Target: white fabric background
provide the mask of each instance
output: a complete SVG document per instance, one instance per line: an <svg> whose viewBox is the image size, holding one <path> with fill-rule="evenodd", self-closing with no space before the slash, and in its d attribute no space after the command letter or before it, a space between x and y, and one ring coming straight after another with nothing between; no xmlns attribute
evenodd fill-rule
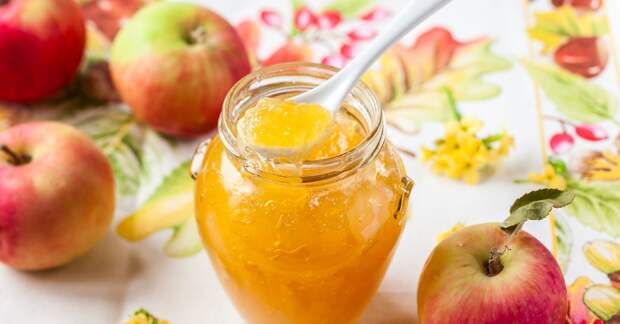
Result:
<svg viewBox="0 0 620 324"><path fill-rule="evenodd" d="M88 255L65 267L51 271L32 273L18 272L0 265L0 322L11 324L112 324L119 323L137 308L144 307L175 324L214 323L243 323L220 286L204 253L188 259L178 260L167 258L160 249L170 233L159 233L143 242L132 244L125 242L111 230L105 239ZM412 215L382 286L360 322L393 324L416 323L416 293L417 279L425 258L436 243L435 237L458 221L472 223L502 220L513 199L530 188L512 183L515 178L524 178L529 171L541 169L542 164L536 127L532 83L524 70L516 64L512 70L490 76L491 80L502 86L503 94L492 100L461 105L462 112L484 119L490 128L497 129L504 127L516 137L516 147L494 177L478 186L472 187L432 175L426 165L404 156L409 173L416 181L410 206ZM458 39L468 39L486 35L496 38L495 52L511 59L527 56L527 42L521 0L456 0L428 21L419 31L436 24L448 25ZM287 13L288 0L198 0L234 22L249 16L255 17L261 7L276 7ZM390 131L390 139L399 145L417 149L419 144L437 136L442 128L430 126L416 138ZM549 227L547 222L527 223L526 229L549 245ZM620 1L607 0L615 35L620 35ZM407 1L383 0L383 5L396 9ZM119 211L115 224L123 213Z"/></svg>

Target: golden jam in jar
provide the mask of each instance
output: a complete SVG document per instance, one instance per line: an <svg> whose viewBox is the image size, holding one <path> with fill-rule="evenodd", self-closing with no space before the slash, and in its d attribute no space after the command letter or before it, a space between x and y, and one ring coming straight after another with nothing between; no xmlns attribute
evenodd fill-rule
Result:
<svg viewBox="0 0 620 324"><path fill-rule="evenodd" d="M244 113L237 124L237 129L242 145L251 146L274 151L285 149L304 157L307 149L320 144L326 135L330 133L333 119L331 112L316 104L300 104L280 98L262 98L254 106Z"/></svg>
<svg viewBox="0 0 620 324"><path fill-rule="evenodd" d="M202 161L202 166L197 176L196 198L198 223L202 238L217 274L240 313L251 323L351 323L359 317L374 295L383 277L405 224L404 213L412 183L406 175L400 158L385 139L380 108L370 90L359 85L357 91L367 101L351 99L334 117L330 132L324 140L311 149L299 165L281 165L268 159L259 163L250 163L261 157L243 154L236 142L235 131L242 113L235 109L253 107L242 94L257 97L267 96L255 83L255 79L265 80L273 73L289 73L291 79L309 73L296 65L282 65L258 71L242 80L229 94L220 123L219 135L209 145ZM320 65L306 65L306 69L320 69L320 74L313 73L317 83L329 77L334 71ZM293 92L288 84L278 84L282 94ZM299 173L278 172L291 167L300 169ZM263 163L269 164L268 173L260 168ZM273 91L273 86L266 85L267 90Z"/></svg>

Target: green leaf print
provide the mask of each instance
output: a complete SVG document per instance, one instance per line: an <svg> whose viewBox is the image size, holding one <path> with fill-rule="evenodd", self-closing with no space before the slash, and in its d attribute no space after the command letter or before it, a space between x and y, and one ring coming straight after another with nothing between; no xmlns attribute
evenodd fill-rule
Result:
<svg viewBox="0 0 620 324"><path fill-rule="evenodd" d="M559 213L555 213L553 218L555 230L555 238L557 246L557 256L558 262L561 268L563 273L566 273L568 266L570 262L571 253L573 245L573 234L571 229L563 214Z"/></svg>
<svg viewBox="0 0 620 324"><path fill-rule="evenodd" d="M167 255L175 257L185 257L193 255L201 250L201 244L194 218L194 183L189 174L189 161L185 161L172 170L160 183L141 208L121 221L117 228L118 234L129 241L139 241L158 231L170 228L175 232L163 248Z"/></svg>
<svg viewBox="0 0 620 324"><path fill-rule="evenodd" d="M138 191L140 184L140 176L142 165L140 150L140 129L130 112L120 105L112 105L73 111L69 116L65 117L63 121L68 123L83 131L93 139L110 161L116 178L118 192L121 196L134 194Z"/></svg>
<svg viewBox="0 0 620 324"><path fill-rule="evenodd" d="M174 232L171 238L165 243L164 250L167 255L171 257L180 258L192 256L202 251L202 242L200 237L197 223L195 217L192 216L187 218L182 224L174 228Z"/></svg>
<svg viewBox="0 0 620 324"><path fill-rule="evenodd" d="M614 183L585 182L572 179L568 181L567 188L576 194L573 203L566 208L567 213L575 218L585 225L597 231L606 233L615 238L620 238L620 184Z"/></svg>
<svg viewBox="0 0 620 324"><path fill-rule="evenodd" d="M538 84L543 90L547 96L555 105L558 111L573 120L589 123L595 123L603 121L611 121L618 124L615 118L618 108L617 98L601 87L579 76L561 69L550 64L533 62L534 61L522 60L522 64L526 67L530 75Z"/></svg>
<svg viewBox="0 0 620 324"><path fill-rule="evenodd" d="M345 17L349 17L354 16L358 14L362 11L368 8L370 4L374 2L373 0L333 0L327 4L324 8L324 10L334 10L339 12Z"/></svg>
<svg viewBox="0 0 620 324"><path fill-rule="evenodd" d="M620 319L620 290L610 286L597 284L587 288L583 298L586 305L596 316L603 320L607 321L613 318L616 319ZM617 323L616 321L610 322L608 323Z"/></svg>

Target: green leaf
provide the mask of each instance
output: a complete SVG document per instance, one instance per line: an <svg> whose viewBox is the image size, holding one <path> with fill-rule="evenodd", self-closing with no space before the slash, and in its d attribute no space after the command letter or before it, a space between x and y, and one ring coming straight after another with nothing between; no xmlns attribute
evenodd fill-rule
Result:
<svg viewBox="0 0 620 324"><path fill-rule="evenodd" d="M119 105L111 105L74 111L62 120L76 127L89 135L102 150L109 160L113 169L116 179L118 192L122 195L133 195L138 191L140 184L140 175L142 166L140 146L141 142L141 130L128 110Z"/></svg>
<svg viewBox="0 0 620 324"><path fill-rule="evenodd" d="M299 8L304 6L305 4L305 0L289 0L291 1L291 5L293 9L293 11L295 11Z"/></svg>
<svg viewBox="0 0 620 324"><path fill-rule="evenodd" d="M149 312L146 310L142 308L141 308L134 312L134 316L137 316L142 315L147 321L147 323L145 324L159 324L159 320Z"/></svg>
<svg viewBox="0 0 620 324"><path fill-rule="evenodd" d="M414 132L423 124L429 122L446 122L456 120L451 105L451 99L445 91L438 91L436 92L431 92L412 94L407 94L389 104L385 112L387 121L392 125L406 132Z"/></svg>
<svg viewBox="0 0 620 324"><path fill-rule="evenodd" d="M410 47L399 45L384 55L377 66L366 74L364 81L373 89L384 104L386 117L391 124L407 132L414 132L423 124L429 122L444 122L456 120L451 108L451 102L488 99L496 96L502 91L499 86L484 81L483 77L489 73L510 69L512 65L509 61L493 53L492 48L493 40L486 38L460 43L455 41L450 32L442 28L433 28L420 36L414 45Z"/></svg>
<svg viewBox="0 0 620 324"><path fill-rule="evenodd" d="M143 239L155 232L168 228L172 228L182 223L189 217L194 217L194 185L193 181L189 175L189 160L180 165L167 175L141 208L121 221L117 228L118 234L124 238L131 241L135 241Z"/></svg>
<svg viewBox="0 0 620 324"><path fill-rule="evenodd" d="M548 162L553 168L556 173L560 175L567 176L568 176L568 168L566 164L563 160L553 157L549 157Z"/></svg>
<svg viewBox="0 0 620 324"><path fill-rule="evenodd" d="M583 246L583 252L585 257L592 266L598 270L606 274L611 274L620 271L620 244L610 240L602 240L594 240L589 242Z"/></svg>
<svg viewBox="0 0 620 324"><path fill-rule="evenodd" d="M142 137L141 147L142 165L140 176L140 188L137 196L139 205L142 205L161 183L163 180L171 171L179 166L178 154L174 151L173 144L169 139L163 137L158 133L150 128L146 128Z"/></svg>
<svg viewBox="0 0 620 324"><path fill-rule="evenodd" d="M570 119L588 123L595 123L603 121L609 121L616 122L614 117L618 109L618 105L617 98L607 91L599 86L581 77L549 64L535 62L526 60L520 61L526 68L531 76L544 91L547 96L555 105L557 110Z"/></svg>
<svg viewBox="0 0 620 324"><path fill-rule="evenodd" d="M533 39L541 42L544 47L543 52L546 53L560 46L567 38L582 37L596 37L601 36L608 32L607 17L591 12L578 12L571 6L564 6L551 11L539 12L534 14L535 25L528 29L528 36Z"/></svg>
<svg viewBox="0 0 620 324"><path fill-rule="evenodd" d="M610 286L598 284L586 288L583 299L585 304L598 318L606 321L617 315L620 315L620 290Z"/></svg>
<svg viewBox="0 0 620 324"><path fill-rule="evenodd" d="M599 232L604 232L615 238L620 238L620 184L616 183L586 182L575 180L570 180L567 184L567 189L575 193L576 196L574 202L566 210L568 214L574 217L583 224Z"/></svg>
<svg viewBox="0 0 620 324"><path fill-rule="evenodd" d="M171 238L169 239L164 247L164 251L168 256L178 258L190 257L202 251L202 243L195 217L192 215L185 220L182 224L174 228L174 232Z"/></svg>
<svg viewBox="0 0 620 324"><path fill-rule="evenodd" d="M499 86L486 82L481 79L485 74L507 70L511 68L512 64L507 60L493 53L492 48L493 40L487 39L460 48L449 63L449 67L426 82L422 86L424 90L437 90L443 88L449 88L452 92L456 100L483 100L493 98L500 94L501 90Z"/></svg>
<svg viewBox="0 0 620 324"><path fill-rule="evenodd" d="M324 8L324 10L333 10L338 11L345 17L349 17L354 16L358 14L362 11L368 8L373 1L374 0L333 0L327 4Z"/></svg>
<svg viewBox="0 0 620 324"><path fill-rule="evenodd" d="M556 242L557 246L557 254L558 262L561 268L563 273L566 273L570 261L573 244L573 234L565 218L561 214L556 213L554 217L555 237Z"/></svg>
<svg viewBox="0 0 620 324"><path fill-rule="evenodd" d="M162 182L155 191L148 199L146 202L147 203L160 199L168 197L171 194L186 190L189 188L193 188L194 184L193 180L189 173L189 166L191 161L187 160L182 163L173 170L170 174L166 176Z"/></svg>
<svg viewBox="0 0 620 324"><path fill-rule="evenodd" d="M553 208L560 208L569 205L575 197L575 194L569 191L563 191L555 189L539 189L541 190L532 191L524 195L516 200L510 209L510 216L500 226L510 234L521 224L528 220L541 220L548 216Z"/></svg>

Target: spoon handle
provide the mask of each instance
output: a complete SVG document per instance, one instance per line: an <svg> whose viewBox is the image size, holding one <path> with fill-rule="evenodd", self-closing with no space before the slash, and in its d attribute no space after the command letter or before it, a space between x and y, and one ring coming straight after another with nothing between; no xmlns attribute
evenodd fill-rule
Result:
<svg viewBox="0 0 620 324"><path fill-rule="evenodd" d="M388 27L383 31L357 56L338 73L328 81L332 90L332 94L324 105L329 109L338 109L341 103L356 84L358 80L382 54L393 44L433 13L452 0L411 0L409 4L394 18Z"/></svg>

